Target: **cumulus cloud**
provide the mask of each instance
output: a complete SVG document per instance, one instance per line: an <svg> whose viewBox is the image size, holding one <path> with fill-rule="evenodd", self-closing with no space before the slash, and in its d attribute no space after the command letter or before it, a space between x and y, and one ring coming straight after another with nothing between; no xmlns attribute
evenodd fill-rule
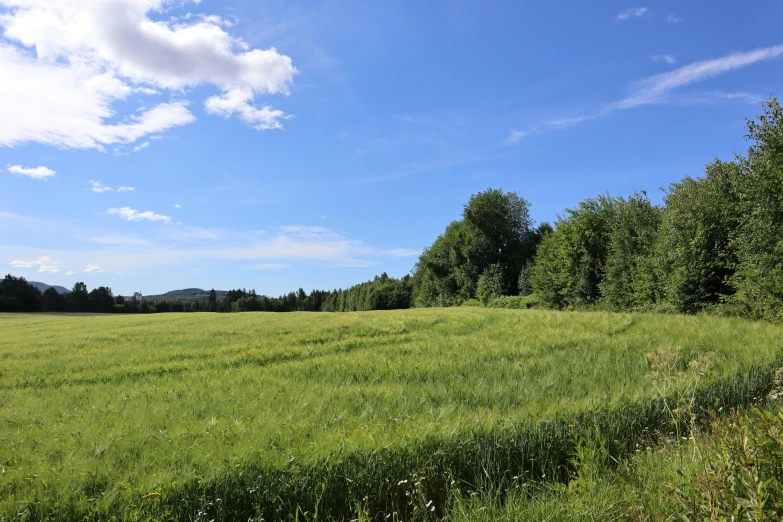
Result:
<svg viewBox="0 0 783 522"><path fill-rule="evenodd" d="M169 224L171 220L170 216L163 215L150 211L141 212L130 207L122 207L120 208L111 208L107 210L107 213L111 215L116 215L127 221L140 221L144 220L153 221L161 221Z"/></svg>
<svg viewBox="0 0 783 522"><path fill-rule="evenodd" d="M32 261L22 260L13 260L10 264L15 268L31 268L35 265L39 265L39 272L47 272L51 268L57 269L58 267L52 264L52 259L46 256L42 256L37 259Z"/></svg>
<svg viewBox="0 0 783 522"><path fill-rule="evenodd" d="M84 272L89 273L100 272L104 271L98 266L94 265L89 265L89 264L85 266Z"/></svg>
<svg viewBox="0 0 783 522"><path fill-rule="evenodd" d="M12 146L31 141L67 148L102 148L110 144L132 143L148 135L191 123L195 120L186 100L170 100L144 110L138 108L126 117L116 114L117 101L127 101L132 93L177 95L187 88L203 84L215 85L223 94L209 98L207 110L225 116L236 115L257 129L279 128L286 114L264 105L256 108L255 97L268 94L286 94L297 71L290 58L273 49L252 49L246 42L226 32L231 24L215 16L186 16L166 21L154 20L150 15L164 10L171 2L167 0L0 0L6 11L0 18L4 39L0 41L0 69L4 72L0 86L0 146ZM182 0L186 4L199 4L198 0Z"/></svg>
<svg viewBox="0 0 783 522"><path fill-rule="evenodd" d="M38 271L40 273L44 273L55 274L59 272L60 271L59 266L55 265L40 265Z"/></svg>
<svg viewBox="0 0 783 522"><path fill-rule="evenodd" d="M46 256L42 256L33 261L19 260L15 260L10 263L14 268L31 268L35 265L38 265L38 273L44 273L55 274L60 271L60 267L52 261L50 257Z"/></svg>
<svg viewBox="0 0 783 522"><path fill-rule="evenodd" d="M57 173L53 170L43 166L39 166L34 168L26 168L19 165L8 165L7 169L10 173L28 177L34 179L42 179L44 180L54 176ZM2 85L1 81L0 85Z"/></svg>
<svg viewBox="0 0 783 522"><path fill-rule="evenodd" d="M621 21L625 21L631 18L639 18L643 16L649 12L648 8L643 7L641 8L631 8L617 15L616 19Z"/></svg>
<svg viewBox="0 0 783 522"><path fill-rule="evenodd" d="M179 204L175 204L172 206L176 209L180 209L183 207Z"/></svg>
<svg viewBox="0 0 783 522"><path fill-rule="evenodd" d="M74 271L70 271L66 273L67 276L71 276L76 275L76 272Z"/></svg>
<svg viewBox="0 0 783 522"><path fill-rule="evenodd" d="M248 89L234 89L217 96L213 96L207 99L205 106L207 112L227 118L236 115L248 124L258 130L277 129L282 128L281 120L287 118L282 111L273 109L268 106L257 108L252 105L253 93Z"/></svg>
<svg viewBox="0 0 783 522"><path fill-rule="evenodd" d="M147 141L133 148L133 152L138 152L148 147L149 147L150 143L151 142Z"/></svg>

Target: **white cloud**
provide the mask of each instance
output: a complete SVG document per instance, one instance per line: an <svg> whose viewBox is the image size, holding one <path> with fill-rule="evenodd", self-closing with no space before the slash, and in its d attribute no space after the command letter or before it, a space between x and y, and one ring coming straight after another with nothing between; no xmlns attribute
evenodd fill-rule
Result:
<svg viewBox="0 0 783 522"><path fill-rule="evenodd" d="M418 256L419 251L400 248L379 248L323 227L299 226L287 226L263 233L256 231L239 232L221 229L195 229L164 227L153 229L150 236L141 242L137 236L110 236L91 238L96 248L76 248L49 252L63 266L100 266L105 273L138 273L162 267L174 267L179 271L189 266L211 260L240 263L244 267L270 270L305 265L314 265L337 267L363 267L376 266L383 261ZM0 245L0 251L12 253L15 259L31 259L38 254L23 247Z"/></svg>
<svg viewBox="0 0 783 522"><path fill-rule="evenodd" d="M166 223L170 223L171 219L169 216L162 215L151 211L140 212L129 207L123 207L121 208L114 208L108 209L107 213L111 215L116 215L127 221L139 221L143 220L156 221L161 221Z"/></svg>
<svg viewBox="0 0 783 522"><path fill-rule="evenodd" d="M51 269L55 269L55 272L50 273L56 273L58 268L60 268L55 265L51 264L52 262L51 258L47 256L42 256L37 259L33 261L21 260L13 260L10 264L15 268L31 268L35 265L39 265L39 272L47 272Z"/></svg>
<svg viewBox="0 0 783 522"><path fill-rule="evenodd" d="M117 192L126 192L135 191L135 187L125 186L121 186L117 188Z"/></svg>
<svg viewBox="0 0 783 522"><path fill-rule="evenodd" d="M205 106L209 113L227 118L237 114L244 121L258 130L277 129L282 128L281 120L288 118L282 111L273 109L267 105L259 109L252 105L253 93L251 89L232 89L219 96L213 96L207 99Z"/></svg>
<svg viewBox="0 0 783 522"><path fill-rule="evenodd" d="M669 72L653 76L637 83L634 92L626 98L610 105L614 109L625 109L662 101L666 98L669 93L676 89L763 61L770 60L783 55L783 44L773 47L758 49L743 53L734 53L720 58L692 63Z"/></svg>
<svg viewBox="0 0 783 522"><path fill-rule="evenodd" d="M43 264L39 266L38 272L40 273L44 273L55 274L59 272L61 268L57 265L53 265Z"/></svg>
<svg viewBox="0 0 783 522"><path fill-rule="evenodd" d="M66 273L67 276L71 276L76 275L76 272L74 271L70 271Z"/></svg>
<svg viewBox="0 0 783 522"><path fill-rule="evenodd" d="M100 194L106 192L110 192L114 190L110 187L103 185L100 181L96 181L90 180L89 182L91 186L91 190L96 193Z"/></svg>
<svg viewBox="0 0 783 522"><path fill-rule="evenodd" d="M676 100L688 103L702 103L706 101L733 99L756 103L762 99L756 95L742 92L728 93L716 91L686 94L676 98L671 95L678 89L760 62L775 59L783 55L783 45L779 45L746 52L733 53L720 58L698 62L683 66L666 73L656 75L635 83L630 95L625 98L605 105L599 110L593 113L576 117L546 120L542 129L534 129L528 132L544 132L566 127L608 115L616 111L630 109L647 105Z"/></svg>
<svg viewBox="0 0 783 522"><path fill-rule="evenodd" d="M150 143L151 142L147 141L133 148L133 152L138 152L148 147L149 147Z"/></svg>
<svg viewBox="0 0 783 522"><path fill-rule="evenodd" d="M180 209L183 207L179 204L175 204L172 206L176 209Z"/></svg>
<svg viewBox="0 0 783 522"><path fill-rule="evenodd" d="M684 22L684 19L683 19L671 14L667 14L667 22L670 23L679 23Z"/></svg>
<svg viewBox="0 0 783 522"><path fill-rule="evenodd" d="M631 8L617 15L616 19L622 21L627 20L631 18L639 18L643 16L649 12L648 8L643 7L641 8Z"/></svg>
<svg viewBox="0 0 783 522"><path fill-rule="evenodd" d="M513 143L517 142L524 137L531 133L528 131L520 131L512 129L508 137L506 138L505 143Z"/></svg>
<svg viewBox="0 0 783 522"><path fill-rule="evenodd" d="M676 59L673 55L669 54L664 54L666 55L655 55L650 57L652 61L657 63L662 62L669 63L667 64L672 64L676 63Z"/></svg>
<svg viewBox="0 0 783 522"><path fill-rule="evenodd" d="M99 272L103 272L103 271L99 266L93 265L89 265L89 264L85 266L84 272L89 273Z"/></svg>
<svg viewBox="0 0 783 522"><path fill-rule="evenodd" d="M150 19L150 13L162 13L171 2L167 0L0 0L6 11L0 18L4 41L0 40L0 69L4 72L0 86L0 146L12 146L31 141L67 148L102 148L111 144L131 143L143 137L194 122L186 100L175 100L159 104L143 112L137 107L132 117L124 118L115 113L115 105L135 92L151 95L161 92L175 95L197 85L211 84L225 93L209 100L210 110L225 116L236 114L256 128L279 128L285 115L280 111L252 105L256 96L267 94L286 94L296 72L290 58L273 49L253 49L244 41L225 32L230 25L216 16L182 17L165 21ZM230 93L241 93L241 100ZM181 1L198 4L199 0Z"/></svg>
<svg viewBox="0 0 783 522"><path fill-rule="evenodd" d="M55 176L56 172L46 167L40 166L33 168L25 168L19 165L8 165L7 169L10 173L23 176L29 177L33 179L46 179Z"/></svg>

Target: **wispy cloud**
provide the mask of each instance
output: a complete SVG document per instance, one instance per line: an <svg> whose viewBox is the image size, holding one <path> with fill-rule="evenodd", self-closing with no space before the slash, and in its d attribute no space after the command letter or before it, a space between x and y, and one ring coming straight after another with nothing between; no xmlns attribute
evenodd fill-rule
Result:
<svg viewBox="0 0 783 522"><path fill-rule="evenodd" d="M736 70L761 62L775 59L783 55L783 45L757 49L752 51L733 53L719 58L692 63L662 74L655 75L632 84L631 93L625 98L606 104L598 110L592 113L575 117L545 120L542 127L537 127L527 132L545 132L574 125L589 120L605 116L617 111L630 109L652 104L670 102L674 100L683 101L703 102L708 100L735 99L757 102L761 100L758 96L747 93L724 93L717 91L702 92L674 98L673 93L682 88Z"/></svg>
<svg viewBox="0 0 783 522"><path fill-rule="evenodd" d="M70 271L66 273L67 276L71 276L76 275L76 272L74 271Z"/></svg>
<svg viewBox="0 0 783 522"><path fill-rule="evenodd" d="M508 137L506 138L505 143L515 143L519 141L530 133L529 131L521 131L512 129Z"/></svg>
<svg viewBox="0 0 783 522"><path fill-rule="evenodd" d="M281 263L261 263L253 265L253 269L266 270L274 270L290 268L290 265L285 264Z"/></svg>
<svg viewBox="0 0 783 522"><path fill-rule="evenodd" d="M92 191L99 194L107 192L111 192L115 190L111 187L104 185L103 182L90 180L89 182L91 186ZM135 191L135 187L125 186L120 186L116 188L117 192L126 192Z"/></svg>
<svg viewBox="0 0 783 522"><path fill-rule="evenodd" d="M26 168L19 165L8 165L7 168L8 172L14 174L28 177L34 179L45 180L56 175L55 171L44 166L40 166L33 168Z"/></svg>
<svg viewBox="0 0 783 522"><path fill-rule="evenodd" d="M149 242L140 238L136 235L108 235L104 236L99 236L91 238L91 242L99 244L114 245L137 246L144 246L149 244Z"/></svg>
<svg viewBox="0 0 783 522"><path fill-rule="evenodd" d="M110 215L116 215L127 221L140 221L144 220L153 221L161 221L167 223L171 223L171 217L169 216L158 214L152 211L145 211L141 212L130 207L122 207L120 208L111 208L106 211Z"/></svg>
<svg viewBox="0 0 783 522"><path fill-rule="evenodd" d="M657 63L664 62L670 64L676 63L676 57L670 54L664 54L660 55L654 55L650 57L652 61Z"/></svg>
<svg viewBox="0 0 783 522"><path fill-rule="evenodd" d="M182 206L179 204L175 204L172 206L176 209L182 209Z"/></svg>
<svg viewBox="0 0 783 522"><path fill-rule="evenodd" d="M616 16L616 20L623 21L628 20L632 18L639 18L646 15L650 11L645 6L640 8L631 8L621 13Z"/></svg>
<svg viewBox="0 0 783 522"><path fill-rule="evenodd" d="M125 274L138 273L162 267L176 267L178 271L206 260L222 261L260 270L274 270L303 265L312 265L330 267L370 267L379 265L383 261L415 257L421 251L404 248L380 248L324 227L300 225L290 225L265 232L253 231L240 232L220 229L204 230L197 235L206 239L195 241L178 237L171 232L179 232L180 228L168 227L152 230L153 238L146 239L146 244L137 244L135 236L100 236L91 240L95 248L77 248L47 252L56 262L44 257L34 263L45 261L44 265L61 265L65 267L99 267L106 273L121 272ZM28 249L0 244L0 252L14 252L13 260L35 259L37 254ZM38 267L31 261L30 266Z"/></svg>
<svg viewBox="0 0 783 522"><path fill-rule="evenodd" d="M147 141L133 148L133 152L138 152L148 147L149 147L150 143L151 142Z"/></svg>
<svg viewBox="0 0 783 522"><path fill-rule="evenodd" d="M93 265L89 265L89 264L85 266L84 272L89 273L103 272L103 271L99 266Z"/></svg>
<svg viewBox="0 0 783 522"><path fill-rule="evenodd" d="M771 60L783 55L783 44L773 47L758 49L743 53L734 53L720 58L692 63L669 72L653 76L637 83L633 93L626 98L610 105L611 108L620 109L626 109L663 101L667 95L676 89L763 61Z"/></svg>
<svg viewBox="0 0 783 522"><path fill-rule="evenodd" d="M106 192L110 192L114 190L110 187L103 185L100 181L96 181L90 180L89 182L91 186L91 190L96 193L100 194Z"/></svg>
<svg viewBox="0 0 783 522"><path fill-rule="evenodd" d="M679 23L684 22L684 19L683 19L671 14L667 14L667 22L670 23Z"/></svg>

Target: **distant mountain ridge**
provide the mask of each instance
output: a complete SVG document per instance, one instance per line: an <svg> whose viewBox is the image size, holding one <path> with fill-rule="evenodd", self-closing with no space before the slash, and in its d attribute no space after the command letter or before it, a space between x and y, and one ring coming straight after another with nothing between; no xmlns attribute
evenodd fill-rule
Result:
<svg viewBox="0 0 783 522"><path fill-rule="evenodd" d="M144 295L142 298L152 300L208 300L210 291L198 288L185 288L187 289L173 290L162 294L152 295ZM69 293L71 290L62 286L56 285L49 285L43 282L31 281L26 281L31 285L37 288L41 293L45 292L48 288L54 288L60 294ZM216 290L216 294L218 298L224 298L228 292L224 290Z"/></svg>
<svg viewBox="0 0 783 522"><path fill-rule="evenodd" d="M70 289L57 285L49 285L41 282L31 281L26 281L31 285L35 287L43 294L48 288L53 288L60 294L70 293Z"/></svg>
<svg viewBox="0 0 783 522"><path fill-rule="evenodd" d="M175 290L156 295L144 295L144 299L159 300L175 300L179 299L190 300L205 300L209 298L210 290L206 290L198 288L185 288L187 289ZM228 292L223 290L215 290L216 294L218 298L224 298Z"/></svg>

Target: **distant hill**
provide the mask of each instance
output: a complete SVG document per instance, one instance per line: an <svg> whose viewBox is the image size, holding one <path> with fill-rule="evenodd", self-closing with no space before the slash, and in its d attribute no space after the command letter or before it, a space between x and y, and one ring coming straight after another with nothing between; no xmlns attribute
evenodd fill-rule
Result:
<svg viewBox="0 0 783 522"><path fill-rule="evenodd" d="M60 294L64 294L70 292L70 290L64 287L56 285L49 285L41 282L31 281L26 281L31 285L37 288L41 293L45 292L49 288L53 288Z"/></svg>
<svg viewBox="0 0 783 522"><path fill-rule="evenodd" d="M186 288L188 289L175 290L167 292L163 294L153 295L144 295L144 300L182 300L186 301L195 300L207 300L209 297L210 290L205 290L198 288ZM218 298L226 297L227 291L221 290L216 290L216 294Z"/></svg>

